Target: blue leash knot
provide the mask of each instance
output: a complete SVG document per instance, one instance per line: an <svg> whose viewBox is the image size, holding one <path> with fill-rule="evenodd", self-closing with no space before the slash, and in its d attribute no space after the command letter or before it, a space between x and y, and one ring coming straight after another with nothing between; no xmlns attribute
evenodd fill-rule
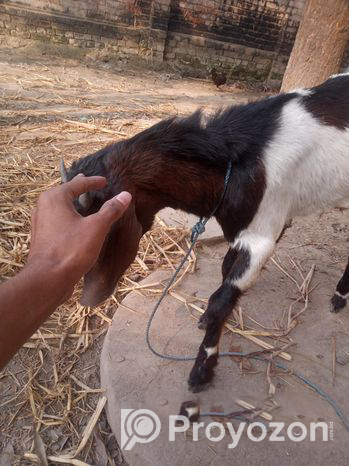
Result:
<svg viewBox="0 0 349 466"><path fill-rule="evenodd" d="M200 218L200 220L192 227L191 238L191 242L193 242L196 237L205 232L205 223L204 218Z"/></svg>

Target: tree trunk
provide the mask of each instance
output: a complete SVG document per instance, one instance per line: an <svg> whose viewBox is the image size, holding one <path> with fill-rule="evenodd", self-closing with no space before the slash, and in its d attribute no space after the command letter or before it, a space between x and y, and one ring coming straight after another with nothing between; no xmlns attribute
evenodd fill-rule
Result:
<svg viewBox="0 0 349 466"><path fill-rule="evenodd" d="M341 63L349 38L349 0L308 0L308 4L306 5L304 15L299 27L295 42L283 79L281 90L286 91L299 87L312 87L326 80L330 75L338 72L340 68Z"/></svg>

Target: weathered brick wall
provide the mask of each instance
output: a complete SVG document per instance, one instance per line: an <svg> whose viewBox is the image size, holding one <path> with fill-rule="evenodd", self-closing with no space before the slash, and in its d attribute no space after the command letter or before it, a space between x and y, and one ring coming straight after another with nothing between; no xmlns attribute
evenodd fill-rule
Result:
<svg viewBox="0 0 349 466"><path fill-rule="evenodd" d="M266 1L256 0L247 0L243 1L233 0L207 0L203 2L199 0L174 0L171 4L171 13L169 29L178 32L196 35L203 35L208 38L265 50L273 51L282 33L281 51L287 53L291 51L301 14L306 0L270 0Z"/></svg>
<svg viewBox="0 0 349 466"><path fill-rule="evenodd" d="M152 0L59 0L12 0L1 3L16 5L33 9L44 12L63 14L82 19L102 20L111 22L131 25L135 25L135 18L138 25L148 26L149 22L150 10Z"/></svg>
<svg viewBox="0 0 349 466"><path fill-rule="evenodd" d="M243 1L229 0L174 0L171 4L169 27L169 45L166 49L166 58L175 59L185 64L190 64L205 73L205 69L213 65L220 65L228 71L231 77L258 79L264 80L268 78L281 79L294 41L305 2L305 0L247 0Z"/></svg>
<svg viewBox="0 0 349 466"><path fill-rule="evenodd" d="M149 54L148 45L150 33L150 14L129 12L129 3L122 0L118 1L104 0L104 9L102 9L102 2L75 0L51 0L46 2L39 0L22 0L21 4L15 1L9 2L0 0L0 34L7 34L27 39L32 39L70 45L77 47L107 49L116 54L124 54L130 56L145 55ZM117 4L124 6L118 9L118 18L116 21L111 13ZM159 54L159 58L155 47L153 53L155 58L162 59L163 55L163 49ZM142 4L145 12L147 3L149 11L151 0L145 0ZM98 3L98 8L90 9ZM161 43L164 44L164 38L161 38ZM34 5L40 9L33 8Z"/></svg>
<svg viewBox="0 0 349 466"><path fill-rule="evenodd" d="M286 66L306 0L87 0L0 0L0 34L5 34L80 47L106 49L110 52L119 55L151 57L155 61L176 62L179 68L194 76L206 76L212 66L219 66L225 69L231 78L280 81Z"/></svg>

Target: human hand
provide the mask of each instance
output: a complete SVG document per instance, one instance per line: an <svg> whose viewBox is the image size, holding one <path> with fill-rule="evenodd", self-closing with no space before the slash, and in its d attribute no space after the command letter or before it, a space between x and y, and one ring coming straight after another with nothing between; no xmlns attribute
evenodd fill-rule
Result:
<svg viewBox="0 0 349 466"><path fill-rule="evenodd" d="M50 189L40 195L37 206L34 210L32 217L32 230L31 245L28 260L28 266L42 267L65 274L67 282L71 287L86 273L92 268L98 257L106 236L112 224L121 217L128 207L132 196L127 192L123 192L106 202L97 213L83 218L74 208L73 200L83 193L103 188L107 183L105 178L100 176L86 177L82 174L78 174L74 179L59 186Z"/></svg>

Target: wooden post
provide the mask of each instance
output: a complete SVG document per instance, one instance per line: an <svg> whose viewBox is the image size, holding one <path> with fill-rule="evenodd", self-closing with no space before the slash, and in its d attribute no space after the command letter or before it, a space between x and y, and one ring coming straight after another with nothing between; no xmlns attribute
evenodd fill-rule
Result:
<svg viewBox="0 0 349 466"><path fill-rule="evenodd" d="M349 40L349 0L308 0L302 21L301 21L294 45L285 73L282 84L281 91L288 91L298 87L312 87L326 80L329 76L338 72Z"/></svg>

